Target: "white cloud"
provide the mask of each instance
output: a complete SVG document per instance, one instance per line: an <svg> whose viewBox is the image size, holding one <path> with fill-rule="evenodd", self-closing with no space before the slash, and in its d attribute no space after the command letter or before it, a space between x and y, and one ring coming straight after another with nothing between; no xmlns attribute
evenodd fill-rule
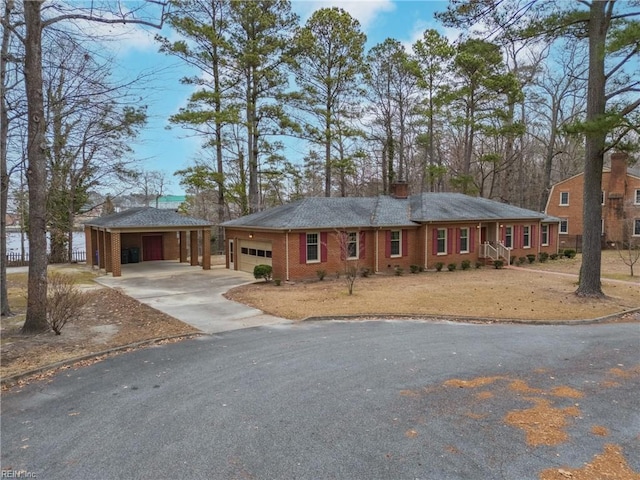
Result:
<svg viewBox="0 0 640 480"><path fill-rule="evenodd" d="M453 43L459 38L462 33L461 29L445 27L434 21L417 20L409 32L409 35L407 39L399 39L407 52L412 53L412 47L415 42L423 37L423 33L427 30L433 29L437 31L451 43Z"/></svg>
<svg viewBox="0 0 640 480"><path fill-rule="evenodd" d="M343 9L360 22L363 30L366 34L367 29L372 26L378 16L388 12L394 11L396 7L392 0L300 0L293 0L292 4L294 11L300 15L302 25L309 18L314 11L323 8L339 7Z"/></svg>

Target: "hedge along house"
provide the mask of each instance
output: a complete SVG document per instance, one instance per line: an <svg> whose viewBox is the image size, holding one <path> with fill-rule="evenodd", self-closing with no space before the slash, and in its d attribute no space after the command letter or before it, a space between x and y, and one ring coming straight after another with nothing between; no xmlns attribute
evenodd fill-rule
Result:
<svg viewBox="0 0 640 480"><path fill-rule="evenodd" d="M227 268L252 272L256 264L272 265L274 278L289 280L313 278L320 269L330 275L344 270L349 264L375 272L392 273L396 268L409 269L412 264L433 269L439 261L445 264L501 259L508 262L510 257L544 252L556 253L558 249L558 220L540 213L485 199L454 193L426 193L410 196L406 195L406 184L396 184L394 196L308 198L223 223L227 245Z"/></svg>
<svg viewBox="0 0 640 480"><path fill-rule="evenodd" d="M189 261L192 266L199 265L199 250L201 245L202 266L205 271L211 269L211 257L210 241L212 222L188 217L171 211L147 207L130 209L110 215L93 219L85 224L85 237L87 253L87 264L103 269L115 277L122 275L122 264L162 260L178 260L183 263Z"/></svg>

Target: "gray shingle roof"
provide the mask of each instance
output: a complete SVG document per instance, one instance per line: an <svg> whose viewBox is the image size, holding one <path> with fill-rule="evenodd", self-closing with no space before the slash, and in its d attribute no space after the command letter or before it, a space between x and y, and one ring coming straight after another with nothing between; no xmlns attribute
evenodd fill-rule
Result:
<svg viewBox="0 0 640 480"><path fill-rule="evenodd" d="M420 202L415 202L412 206L411 220L418 222L424 222L493 220L542 219L545 215L541 213L507 204L479 197L473 197L458 193L425 193L420 196Z"/></svg>
<svg viewBox="0 0 640 480"><path fill-rule="evenodd" d="M88 226L96 226L108 228L165 227L202 227L214 225L211 222L182 215L169 210L152 208L153 207L142 207L138 208L134 208L102 217L95 218L84 224Z"/></svg>
<svg viewBox="0 0 640 480"><path fill-rule="evenodd" d="M362 228L371 227L409 227L426 222L472 221L495 220L536 220L545 218L545 214L486 199L455 193L425 193L405 199L397 199L389 196L371 197L354 197L308 198L222 223L226 227L236 227L280 229L331 228L350 227Z"/></svg>

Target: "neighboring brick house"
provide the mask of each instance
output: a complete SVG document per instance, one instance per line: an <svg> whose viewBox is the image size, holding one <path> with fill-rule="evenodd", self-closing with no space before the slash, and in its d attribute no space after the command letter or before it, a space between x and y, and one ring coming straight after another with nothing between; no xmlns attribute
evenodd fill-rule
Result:
<svg viewBox="0 0 640 480"><path fill-rule="evenodd" d="M344 271L346 263L375 272L392 273L398 266L407 272L412 264L431 269L439 262L460 264L463 260L476 261L491 257L524 256L541 252L556 253L558 246L558 220L540 213L485 199L454 193L430 193L408 196L406 184L396 184L394 196L330 198L308 198L229 221L224 223L227 255L227 268L252 272L256 264L272 264L274 278L289 280L316 277L318 270L324 270L329 275Z"/></svg>
<svg viewBox="0 0 640 480"><path fill-rule="evenodd" d="M640 237L640 168L628 168L628 155L624 153L615 153L611 155L611 167L603 169L602 182L602 247L614 247L617 242L626 241L625 234L625 226L628 233L636 237ZM583 196L584 174L578 174L553 185L547 202L546 213L560 219L560 247L576 245L576 239L583 235Z"/></svg>

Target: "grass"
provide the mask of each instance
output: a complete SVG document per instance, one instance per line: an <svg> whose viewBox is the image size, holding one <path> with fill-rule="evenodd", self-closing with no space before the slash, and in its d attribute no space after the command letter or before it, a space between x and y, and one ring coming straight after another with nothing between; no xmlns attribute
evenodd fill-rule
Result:
<svg viewBox="0 0 640 480"><path fill-rule="evenodd" d="M590 319L623 312L640 306L640 292L635 277L624 277L623 267L627 267L613 256L617 252L603 252L603 272L628 281L622 282L608 281L605 274L602 287L607 298L601 300L583 299L574 295L581 258L567 259L530 264L520 269L502 269L484 268L479 270L431 272L399 277L376 275L369 278L357 278L353 295L349 296L343 280L330 279L320 282L300 282L277 287L272 284L260 283L239 287L230 291L227 297L277 316L298 320L313 316L372 315L399 315L477 317L509 320L513 319L539 321ZM555 275L548 271L568 274Z"/></svg>

